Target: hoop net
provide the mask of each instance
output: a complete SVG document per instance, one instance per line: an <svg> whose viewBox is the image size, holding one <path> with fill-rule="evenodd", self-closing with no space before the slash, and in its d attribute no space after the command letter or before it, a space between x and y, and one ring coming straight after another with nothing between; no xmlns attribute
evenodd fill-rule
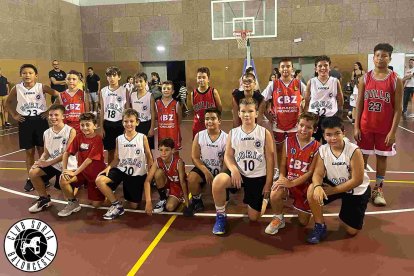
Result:
<svg viewBox="0 0 414 276"><path fill-rule="evenodd" d="M236 39L238 46L239 49L245 49L247 46L247 42L252 32L249 30L237 30L239 31L234 31L233 34Z"/></svg>

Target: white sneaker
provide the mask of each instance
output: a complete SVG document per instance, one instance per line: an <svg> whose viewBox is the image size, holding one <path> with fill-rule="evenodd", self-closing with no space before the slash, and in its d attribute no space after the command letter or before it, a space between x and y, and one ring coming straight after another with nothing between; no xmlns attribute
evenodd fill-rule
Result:
<svg viewBox="0 0 414 276"><path fill-rule="evenodd" d="M371 198L372 198L374 204L378 206L386 206L387 203L386 202L383 192L382 188L378 187L379 188L374 188L372 192Z"/></svg>
<svg viewBox="0 0 414 276"><path fill-rule="evenodd" d="M277 167L275 170L275 173L273 177L273 181L274 181L278 180L279 176L280 172L279 174L279 170Z"/></svg>
<svg viewBox="0 0 414 276"><path fill-rule="evenodd" d="M273 235L279 232L277 231L285 227L285 221L283 216L282 219L277 218L279 217L274 216L272 220L266 228L265 231L266 234Z"/></svg>
<svg viewBox="0 0 414 276"><path fill-rule="evenodd" d="M161 200L154 206L153 213L160 213L164 211L166 204L166 200Z"/></svg>
<svg viewBox="0 0 414 276"><path fill-rule="evenodd" d="M69 216L70 215L75 212L77 212L81 210L81 205L80 207L79 201L75 200L77 201L68 201L68 203L65 208L58 213L58 216L63 217Z"/></svg>

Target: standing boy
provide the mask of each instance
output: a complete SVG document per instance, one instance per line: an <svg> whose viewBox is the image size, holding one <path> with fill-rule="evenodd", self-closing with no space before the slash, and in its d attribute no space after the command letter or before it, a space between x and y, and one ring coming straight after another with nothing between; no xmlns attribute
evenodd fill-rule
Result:
<svg viewBox="0 0 414 276"><path fill-rule="evenodd" d="M2 75L1 68L0 69L0 112L2 124L2 128L9 127L12 125L8 122L8 112L6 111L5 104L10 91L8 79Z"/></svg>
<svg viewBox="0 0 414 276"><path fill-rule="evenodd" d="M205 109L212 107L217 107L222 112L222 106L219 94L217 90L209 86L210 70L206 67L201 67L197 69L197 80L198 88L194 89L192 95L192 104L194 112L193 127L193 139L198 132L205 129L205 125L204 120Z"/></svg>
<svg viewBox="0 0 414 276"><path fill-rule="evenodd" d="M123 116L123 125L125 129L125 133L117 137L115 153L115 158L100 175L96 178L96 184L99 189L111 203L111 206L103 218L107 220L111 220L116 218L124 213L124 209L122 204L116 197L113 192L120 183L123 182L123 191L124 197L130 204L132 208L136 209L141 201L144 188L147 200L145 204L151 204L151 196L150 185L143 186L147 175L147 167L152 167L153 162L151 153L146 136L141 133L137 133L136 128L139 123L138 112L132 109L125 109Z"/></svg>
<svg viewBox="0 0 414 276"><path fill-rule="evenodd" d="M215 224L213 228L213 233L220 236L226 232L226 214L225 210L226 192L226 188L244 188L244 198L243 202L248 205L248 216L251 221L255 221L259 219L261 212L262 203L264 198L269 198L274 167L274 155L273 140L270 132L262 126L257 125L255 121L258 115L258 109L257 102L253 99L244 98L240 101L239 110L239 115L242 121L242 125L230 131L226 146L224 161L228 169L226 172L218 174L213 180L212 189L213 196L217 214Z"/></svg>
<svg viewBox="0 0 414 276"><path fill-rule="evenodd" d="M393 49L391 45L386 43L382 43L375 46L373 59L375 68L364 75L363 81L359 82L359 91L363 92L357 100L357 116L355 119L354 136L364 156L365 167L367 164L369 155L376 155L376 183L371 196L373 203L379 206L385 206L386 202L383 193L383 186L387 165L387 157L396 155L395 144L395 138L402 111L402 82L395 72L388 69Z"/></svg>
<svg viewBox="0 0 414 276"><path fill-rule="evenodd" d="M47 120L47 108L45 94L57 97L59 95L58 92L43 84L36 82L38 74L37 68L31 64L23 64L20 68L20 74L23 81L12 88L9 96L6 101L6 108L12 116L18 123L19 137L19 143L20 149L25 149L26 159L26 165L28 174L34 163L35 149L36 148L39 156L41 156L43 152L44 141L43 140L43 134L49 127ZM28 178L24 187L25 192L32 191L34 188L29 178ZM12 104L17 100L17 107L13 109Z"/></svg>

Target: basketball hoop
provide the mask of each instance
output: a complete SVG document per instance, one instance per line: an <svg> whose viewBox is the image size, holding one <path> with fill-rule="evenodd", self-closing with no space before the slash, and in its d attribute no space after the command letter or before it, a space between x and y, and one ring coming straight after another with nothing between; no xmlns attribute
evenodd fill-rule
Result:
<svg viewBox="0 0 414 276"><path fill-rule="evenodd" d="M253 31L247 30L239 30L233 32L233 36L236 38L239 50L240 49L245 49L247 46L247 42L252 32Z"/></svg>

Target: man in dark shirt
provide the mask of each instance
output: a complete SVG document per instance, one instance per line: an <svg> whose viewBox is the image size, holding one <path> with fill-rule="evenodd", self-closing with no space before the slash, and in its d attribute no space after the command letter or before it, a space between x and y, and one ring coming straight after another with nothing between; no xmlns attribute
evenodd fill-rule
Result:
<svg viewBox="0 0 414 276"><path fill-rule="evenodd" d="M62 92L66 90L66 73L62 70L60 70L59 63L57 60L53 60L52 64L53 66L53 70L49 71L49 78L51 82L51 88L59 92ZM52 96L51 99L52 103L55 101L56 97Z"/></svg>
<svg viewBox="0 0 414 276"><path fill-rule="evenodd" d="M8 119L8 114L5 108L5 104L7 97L9 93L9 83L6 77L3 76L0 67L0 113L2 125L3 129L5 127L9 127L12 125L7 121Z"/></svg>
<svg viewBox="0 0 414 276"><path fill-rule="evenodd" d="M90 98L90 102L91 104L90 109L96 116L97 111L97 107L99 100L98 94L99 94L101 86L100 81L100 77L94 73L93 68L94 67L88 67L88 74L86 79L87 89L88 94L89 92Z"/></svg>
<svg viewBox="0 0 414 276"><path fill-rule="evenodd" d="M339 73L339 69L338 66L334 66L333 69L330 70L329 75L336 78L337 78L341 83L342 79L341 80L342 76L340 72Z"/></svg>

